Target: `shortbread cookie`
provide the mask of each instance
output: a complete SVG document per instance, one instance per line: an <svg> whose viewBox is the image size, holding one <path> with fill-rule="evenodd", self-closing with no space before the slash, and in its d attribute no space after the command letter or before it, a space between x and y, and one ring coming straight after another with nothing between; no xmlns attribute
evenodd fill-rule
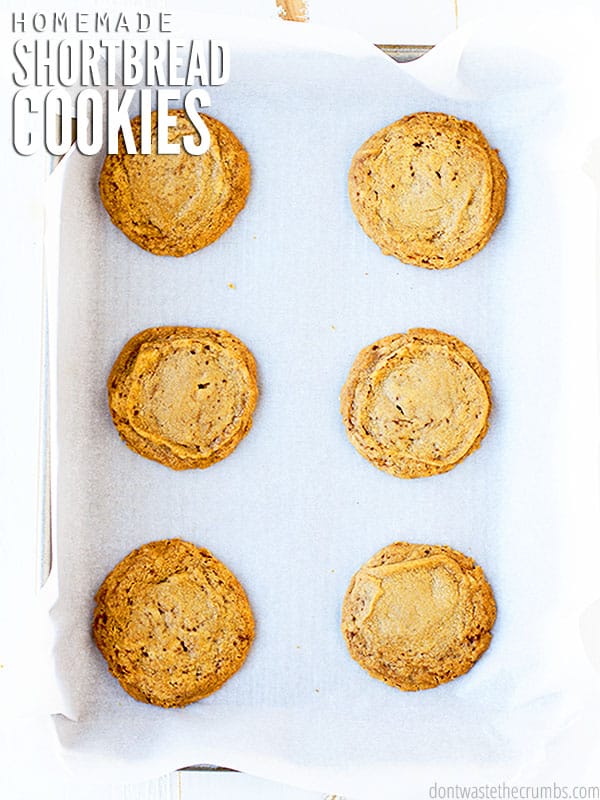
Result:
<svg viewBox="0 0 600 800"><path fill-rule="evenodd" d="M487 431L491 404L490 374L480 363L472 350L457 338L436 330L416 328L405 333L388 336L361 350L352 367L341 393L341 413L350 440L359 453L379 468L401 478L425 477L449 471L477 448Z"/></svg>
<svg viewBox="0 0 600 800"><path fill-rule="evenodd" d="M440 113L422 112L405 117L375 133L358 150L351 163L348 186L352 208L365 233L388 255L393 255L404 262L431 269L443 269L453 267L478 253L489 240L504 212L507 174L496 150L492 149L482 133L473 123Z"/></svg>
<svg viewBox="0 0 600 800"><path fill-rule="evenodd" d="M207 550L177 538L148 543L128 554L107 576L96 595L96 606L93 618L93 637L112 674L126 691L137 700L165 707L184 706L215 692L243 665L254 637L254 620L245 592L235 576Z"/></svg>
<svg viewBox="0 0 600 800"><path fill-rule="evenodd" d="M398 542L383 548L360 568L350 583L342 606L342 629L351 656L375 678L406 691L432 688L466 673L487 649L492 638L491 631L496 615L496 607L492 591L481 568L472 559L449 547Z"/></svg>
<svg viewBox="0 0 600 800"><path fill-rule="evenodd" d="M143 330L128 341L115 362L108 379L108 399L113 421L121 437L133 451L174 469L205 468L228 456L249 431L258 395L255 360L246 346L228 331L205 328L177 327L160 327Z"/></svg>
<svg viewBox="0 0 600 800"><path fill-rule="evenodd" d="M151 126L152 154L139 154L141 135L141 117L134 118L131 123L137 154L127 154L123 140L119 144L119 153L106 156L99 180L100 197L113 223L140 247L157 255L184 256L207 246L220 237L231 225L245 204L250 188L251 169L247 152L232 131L215 118L201 115L210 133L210 149L202 155L188 155L181 143L185 136L193 136L197 145L199 138L184 110L170 110L169 116L175 118L178 125L168 130L168 141L181 144L180 154L157 154L157 113L153 112Z"/></svg>

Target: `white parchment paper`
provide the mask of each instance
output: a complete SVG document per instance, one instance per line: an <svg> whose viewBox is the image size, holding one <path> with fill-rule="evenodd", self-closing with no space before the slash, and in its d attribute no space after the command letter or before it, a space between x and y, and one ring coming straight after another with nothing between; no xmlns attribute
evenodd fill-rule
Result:
<svg viewBox="0 0 600 800"><path fill-rule="evenodd" d="M199 762L210 762L353 797L424 797L430 784L553 777L588 768L598 744L592 723L597 711L598 677L585 657L578 629L579 614L600 593L592 580L598 533L588 514L595 489L595 356L594 299L595 195L581 168L594 125L578 121L578 93L573 91L573 58L557 49L561 27L512 31L489 27L459 32L418 62L400 67L356 36L310 26L188 19L183 26L188 39L224 34L234 48L231 82L212 91L212 113L232 128L250 153L254 181L247 206L229 231L213 245L184 259L161 258L142 251L112 226L99 200L96 184L103 159L72 154L62 168L57 331L57 448L54 575L59 597L52 611L57 682L63 697L55 725L66 758L92 775L129 779ZM257 622L257 640L243 669L214 695L181 711L157 709L131 700L110 675L89 634L94 592L119 558L146 541L178 535L208 548L234 571L248 592ZM382 254L355 221L347 199L346 178L351 155L374 130L420 109L442 111L473 120L498 150L509 174L506 215L484 251L457 268L439 273L408 266ZM372 679L348 656L339 627L341 602L352 573L375 551L394 540L450 544L480 562L496 593L498 616L490 649L468 675L434 690L405 694ZM358 350L380 337L416 326L434 327L460 337L475 350L492 375L495 404L489 432L480 449L448 474L407 482L380 472L359 456L347 441L338 409L338 394ZM148 326L177 324L226 328L248 344L258 361L261 395L252 430L230 457L205 471L174 472L133 453L119 440L107 409L105 381L115 357L131 335Z"/></svg>

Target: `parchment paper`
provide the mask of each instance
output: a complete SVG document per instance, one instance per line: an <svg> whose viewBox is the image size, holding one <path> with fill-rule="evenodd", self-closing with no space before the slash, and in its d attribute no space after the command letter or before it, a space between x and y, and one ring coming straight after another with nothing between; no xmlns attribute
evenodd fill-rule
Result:
<svg viewBox="0 0 600 800"><path fill-rule="evenodd" d="M232 81L212 91L212 113L232 128L250 153L254 178L248 204L231 229L215 244L182 260L146 254L112 226L98 198L97 181L103 158L71 154L58 176L63 193L59 242L55 562L58 598L53 611L56 679L63 699L55 725L67 761L100 778L134 779L193 763L211 762L351 797L424 797L430 784L564 777L569 769L588 774L598 742L592 724L598 709L598 677L586 659L578 629L579 614L599 593L592 576L598 544L592 509L595 473L594 193L581 168L594 127L577 119L579 95L573 88L573 58L556 50L560 26L509 31L493 26L459 32L418 62L400 67L354 35L308 26L190 19L179 20L187 38L225 34L233 47ZM149 540L178 535L208 548L234 571L248 592L257 622L257 640L244 667L220 692L183 710L157 709L131 700L109 674L89 635L94 593L109 570L130 550ZM355 221L347 199L346 178L351 155L372 132L412 111L438 110L475 121L499 152L509 174L506 214L484 251L457 268L439 273L408 266L382 254ZM347 654L339 626L341 601L352 574L374 551L395 540L450 544L477 559L494 587L499 612L490 649L468 675L434 690L405 694L370 678ZM406 482L379 471L359 456L347 440L338 410L338 394L357 351L378 338L416 326L434 327L459 337L472 347L492 374L494 407L490 430L480 449L448 474ZM115 357L129 336L148 326L176 324L226 328L248 344L258 361L261 395L252 431L229 458L205 471L174 472L132 453L118 438L107 409L105 381Z"/></svg>

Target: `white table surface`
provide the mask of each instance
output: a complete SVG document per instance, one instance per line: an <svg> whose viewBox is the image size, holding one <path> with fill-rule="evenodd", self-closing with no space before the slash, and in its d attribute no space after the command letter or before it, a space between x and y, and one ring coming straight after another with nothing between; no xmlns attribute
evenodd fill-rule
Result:
<svg viewBox="0 0 600 800"><path fill-rule="evenodd" d="M37 458L41 296L40 273L43 214L41 188L47 164L45 156L24 158L15 154L10 141L10 99L14 90L10 82L12 54L9 47L0 48L4 101L0 113L3 123L3 218L5 222L0 290L0 323L3 346L0 400L0 571L0 799L9 800L16 798L132 800L193 800L232 800L253 798L287 800L306 800L325 796L236 773L178 772L135 785L95 785L73 778L63 767L55 750L50 719L36 712L38 698L25 687L15 696L15 676L11 674L11 651L19 646L21 602L34 595L36 586ZM311 22L333 25L339 22L378 43L435 44L460 25L490 13L499 13L518 24L521 14L565 12L564 0L393 0L310 0L309 11ZM198 0L194 5L202 11L274 18L275 0ZM140 2L107 0L97 5L70 1L43 5L45 10L161 9L174 12L186 5L183 0ZM11 11L36 11L42 7L28 0L10 7L3 2L2 29L9 41ZM597 5L593 0L570 2L570 9ZM404 797L399 786L398 800Z"/></svg>

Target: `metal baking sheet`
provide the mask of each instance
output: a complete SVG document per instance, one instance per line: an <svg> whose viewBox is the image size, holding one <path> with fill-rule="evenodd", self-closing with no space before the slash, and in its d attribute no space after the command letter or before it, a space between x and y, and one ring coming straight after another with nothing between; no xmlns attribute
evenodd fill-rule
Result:
<svg viewBox="0 0 600 800"><path fill-rule="evenodd" d="M571 396L573 307L588 295L590 270L582 268L574 285L564 282L573 256L573 220L586 218L587 189L579 169L564 171L559 148L570 129L559 63L548 50L541 69L539 52L490 29L454 37L413 64L397 65L359 38L333 31L232 26L226 30L235 51L235 75L214 96L211 112L232 127L252 155L253 186L248 205L229 232L208 249L182 260L158 258L137 249L108 222L95 189L102 159L70 155L52 177L62 196L58 226L56 306L49 316L57 363L53 412L53 509L56 669L63 704L55 724L64 753L75 766L131 777L204 761L356 797L368 787L393 797L397 780L422 789L432 778L521 776L545 763L548 740L560 741L574 719L595 706L594 679L580 644L564 652L584 599L573 600L571 542L566 524L578 489L564 481ZM118 559L143 541L177 534L207 547L233 569L248 590L258 623L258 637L246 666L219 693L179 713L143 706L123 694L92 644L89 629L94 590ZM383 256L355 222L345 193L350 156L371 133L404 114L427 108L475 120L499 151L510 175L506 216L488 246L471 261L445 273L430 273ZM378 548L396 539L447 543L477 558L493 584L500 609L492 648L470 674L434 691L407 695L370 679L347 655L339 629L339 606L352 572ZM417 326L437 327L468 342L492 374L495 407L490 432L480 450L450 473L422 481L400 481L371 467L347 443L338 410L338 393L357 350L384 335ZM253 429L231 457L205 471L177 474L133 454L117 439L106 406L104 380L123 342L143 327L164 323L226 327L249 345L258 360L261 396ZM577 215L565 213L564 196L577 187ZM574 665L582 678L576 690L563 679ZM589 262L588 240L578 242L580 266ZM543 148L538 144L542 117L546 134Z"/></svg>

